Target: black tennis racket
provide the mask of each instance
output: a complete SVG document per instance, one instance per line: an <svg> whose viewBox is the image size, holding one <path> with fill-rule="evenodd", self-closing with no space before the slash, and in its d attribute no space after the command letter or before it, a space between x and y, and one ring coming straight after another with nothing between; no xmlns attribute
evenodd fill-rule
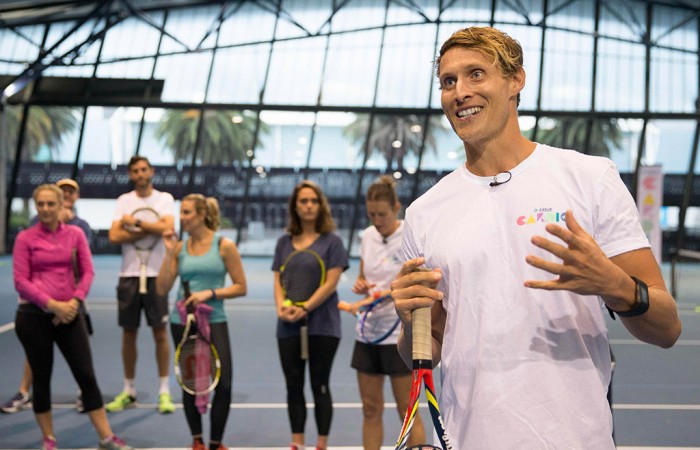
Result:
<svg viewBox="0 0 700 450"><path fill-rule="evenodd" d="M380 297L376 298L370 303L361 307L356 315L359 322L359 329L360 335L365 343L375 345L380 343L393 334L400 322L393 305L390 295ZM337 308L350 313L350 303L340 301Z"/></svg>
<svg viewBox="0 0 700 450"><path fill-rule="evenodd" d="M417 308L412 313L412 357L413 363L412 384L408 406L400 434L394 450L404 450L418 410L421 384L425 384L425 392L434 428L436 432L441 446L437 447L430 444L423 444L411 448L418 449L434 449L451 450L453 447L448 437L440 414L433 381L432 370L432 344L431 321L431 307Z"/></svg>
<svg viewBox="0 0 700 450"><path fill-rule="evenodd" d="M326 277L326 269L325 264L320 256L311 249L293 251L285 260L280 269L280 281L285 294L285 304L301 306L306 302L319 287L325 283ZM305 360L308 359L308 319L307 317L302 320L300 331L301 358Z"/></svg>
<svg viewBox="0 0 700 450"><path fill-rule="evenodd" d="M80 301L80 307L83 313L86 325L87 330L89 335L93 335L94 331L88 307L88 301L86 297L81 303ZM78 285L80 281L80 277L79 268L77 257L77 249L73 248L71 252L72 267L74 278L75 284Z"/></svg>
<svg viewBox="0 0 700 450"><path fill-rule="evenodd" d="M194 307L187 305L187 322L181 339L176 348L175 354L174 369L177 382L185 392L195 396L207 394L214 390L221 378L221 363L215 346L200 333L195 318ZM191 295L188 281L182 281L185 300Z"/></svg>
<svg viewBox="0 0 700 450"><path fill-rule="evenodd" d="M160 235L152 233L148 233L133 243L135 247L140 264L139 277L139 294L147 294L147 265L153 249L157 244L161 237ZM131 215L139 221L151 223L157 222L161 217L156 210L150 207L140 207L133 211ZM139 227L132 227L131 230L135 232L144 231Z"/></svg>

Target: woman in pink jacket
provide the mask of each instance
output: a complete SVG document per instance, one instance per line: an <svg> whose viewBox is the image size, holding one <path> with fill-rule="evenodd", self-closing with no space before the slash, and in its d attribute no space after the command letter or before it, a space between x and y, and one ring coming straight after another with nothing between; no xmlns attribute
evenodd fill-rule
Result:
<svg viewBox="0 0 700 450"><path fill-rule="evenodd" d="M100 391L95 377L85 320L81 312L80 305L87 295L94 277L92 258L85 235L79 227L60 223L58 216L63 204L63 191L53 184L44 184L36 188L33 195L40 222L18 234L13 251L13 266L15 287L19 294L19 305L15 321L15 330L23 346L34 376L32 388L34 393L33 408L37 422L43 435L42 450L54 450L56 445L51 412L51 394L50 389L54 342L64 356L82 392L84 407L100 439L98 449L111 450L132 450L123 441L114 435L108 422Z"/></svg>

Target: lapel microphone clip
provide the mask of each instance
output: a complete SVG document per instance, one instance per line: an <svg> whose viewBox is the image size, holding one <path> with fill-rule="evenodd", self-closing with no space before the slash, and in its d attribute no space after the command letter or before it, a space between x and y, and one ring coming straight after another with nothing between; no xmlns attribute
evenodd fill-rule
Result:
<svg viewBox="0 0 700 450"><path fill-rule="evenodd" d="M498 174L493 177L493 181L489 183L489 186L493 187L501 185L506 183L512 179L512 175L511 172L507 171ZM498 178L501 175L505 175L503 174L508 174L508 178L502 181L499 181Z"/></svg>

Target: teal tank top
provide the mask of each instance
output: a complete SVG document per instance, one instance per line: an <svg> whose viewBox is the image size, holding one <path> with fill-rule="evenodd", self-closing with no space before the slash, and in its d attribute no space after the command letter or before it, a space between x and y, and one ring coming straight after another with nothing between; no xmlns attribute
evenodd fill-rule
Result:
<svg viewBox="0 0 700 450"><path fill-rule="evenodd" d="M191 292L220 288L224 286L227 272L224 262L219 253L220 241L221 237L216 233L208 252L203 255L197 256L190 255L187 251L187 241L183 245L178 257L178 264L180 280L189 280ZM213 308L210 318L210 323L221 323L227 320L222 299L210 300L205 303ZM177 324L183 324L174 304L170 317L171 322ZM177 301L183 298L183 289L181 283L178 289Z"/></svg>

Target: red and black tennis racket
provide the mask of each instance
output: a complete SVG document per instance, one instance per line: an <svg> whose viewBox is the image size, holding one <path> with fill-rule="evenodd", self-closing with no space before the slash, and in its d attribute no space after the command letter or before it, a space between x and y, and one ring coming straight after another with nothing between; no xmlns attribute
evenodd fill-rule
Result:
<svg viewBox="0 0 700 450"><path fill-rule="evenodd" d="M431 307L417 308L412 313L412 328L413 332L412 347L412 362L413 366L412 383L409 402L400 435L395 446L395 450L404 450L418 410L421 385L425 384L425 392L434 428L439 439L440 447L429 444L422 444L410 448L415 449L426 449L451 450L453 447L447 435L440 413L434 386L432 372L432 344L431 321Z"/></svg>

